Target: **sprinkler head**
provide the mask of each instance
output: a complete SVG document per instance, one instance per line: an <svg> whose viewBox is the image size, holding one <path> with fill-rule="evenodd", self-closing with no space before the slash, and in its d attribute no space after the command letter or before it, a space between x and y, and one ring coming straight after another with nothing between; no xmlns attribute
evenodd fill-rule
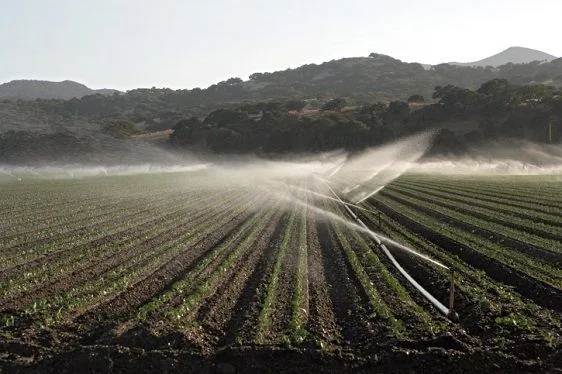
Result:
<svg viewBox="0 0 562 374"><path fill-rule="evenodd" d="M459 316L457 312L453 310L450 310L447 316L451 321L456 322L459 320Z"/></svg>

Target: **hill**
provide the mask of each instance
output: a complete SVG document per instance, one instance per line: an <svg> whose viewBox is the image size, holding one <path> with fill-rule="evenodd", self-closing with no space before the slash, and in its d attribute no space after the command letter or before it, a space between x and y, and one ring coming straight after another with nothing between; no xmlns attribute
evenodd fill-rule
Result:
<svg viewBox="0 0 562 374"><path fill-rule="evenodd" d="M104 95L109 95L120 91L109 89L93 90L83 84L68 80L57 82L37 80L14 80L0 85L0 98L31 100L38 99L59 99L68 100L74 98L81 98L85 96L98 93Z"/></svg>
<svg viewBox="0 0 562 374"><path fill-rule="evenodd" d="M28 97L37 96L40 88L53 96L54 88L59 86L75 88L66 92L70 100L46 99L17 101L13 100L0 100L0 133L8 131L25 131L50 134L54 131L70 131L80 134L98 132L108 123L134 124L140 131L160 131L172 128L179 120L194 116L202 118L217 108L231 108L250 103L295 100L304 100L308 109L318 109L328 100L342 96L352 105L361 105L380 101L386 103L396 100L406 101L413 94L427 104L434 102L434 87L451 85L465 89L477 90L483 83L496 79L504 79L515 85L541 84L562 87L562 57L543 64L537 61L523 64L505 64L496 68L490 67L457 66L448 64L433 65L428 71L419 63L407 63L383 54L372 53L367 57L344 58L317 64L308 64L297 68L274 72L254 73L246 80L231 78L212 85L205 89L138 88L118 95L104 95L76 82L55 82L19 81L2 85L0 91L14 92L15 87L29 87Z"/></svg>
<svg viewBox="0 0 562 374"><path fill-rule="evenodd" d="M465 63L452 62L451 65L466 66L477 66L484 67L488 66L497 67L510 63L517 64L523 64L530 63L534 61L545 62L549 62L557 58L557 57L544 52L528 48L520 47L511 47L501 52L478 61Z"/></svg>

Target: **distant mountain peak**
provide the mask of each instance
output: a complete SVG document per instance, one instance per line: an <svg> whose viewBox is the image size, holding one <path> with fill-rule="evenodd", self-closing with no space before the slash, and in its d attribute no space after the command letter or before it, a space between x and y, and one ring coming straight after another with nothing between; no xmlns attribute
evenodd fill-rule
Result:
<svg viewBox="0 0 562 374"><path fill-rule="evenodd" d="M483 66L481 67L490 66L497 67L509 63L519 64L528 63L535 61L544 62L549 62L557 58L557 57L541 51L524 47L516 46L512 46L499 53L481 60L467 63L451 62L452 65L467 66Z"/></svg>
<svg viewBox="0 0 562 374"><path fill-rule="evenodd" d="M108 89L94 90L81 83L70 80L65 80L60 82L56 82L43 80L22 79L20 80L14 80L0 85L0 98L31 100L38 99L61 99L68 100L73 98L77 98L98 93L105 95L109 95L119 91Z"/></svg>

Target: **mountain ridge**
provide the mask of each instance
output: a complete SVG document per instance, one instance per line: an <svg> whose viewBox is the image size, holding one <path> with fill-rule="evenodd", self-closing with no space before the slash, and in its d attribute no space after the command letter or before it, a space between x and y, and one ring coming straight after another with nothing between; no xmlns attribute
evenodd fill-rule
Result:
<svg viewBox="0 0 562 374"><path fill-rule="evenodd" d="M517 64L528 63L536 61L543 62L549 62L557 58L557 57L541 51L524 47L514 46L506 49L496 54L474 62L448 62L452 65L471 67L469 66L477 66L484 67L489 66L496 67L510 63Z"/></svg>
<svg viewBox="0 0 562 374"><path fill-rule="evenodd" d="M428 67L418 63L408 63L384 54L372 53L367 57L350 57L324 62L318 64L312 63L293 68L271 72L254 73L246 80L234 77L203 88L173 90L169 88L136 88L117 96L109 106L127 107L140 100L147 105L152 105L155 99L170 109L179 108L183 110L199 106L213 106L246 101L258 101L294 98L326 98L342 96L362 101L405 99L406 95L419 94L427 98L431 96L436 86L455 85L465 88L476 89L483 83L495 78L506 79L515 84L546 84L562 87L562 58L543 63L506 64L498 67L458 65L444 63ZM84 97L100 94L100 98L111 98L112 94L119 91L109 89L101 90L92 90L83 84L72 81L55 82L35 80L19 80L6 83L0 85L0 99L22 99L26 101L38 99L48 99L79 100ZM99 101L91 97L88 102Z"/></svg>
<svg viewBox="0 0 562 374"><path fill-rule="evenodd" d="M22 99L26 100L41 99L58 99L69 100L73 98L79 99L85 96L95 94L110 95L120 91L112 89L100 89L98 90L92 89L81 83L70 80L64 80L59 82L46 80L24 79L20 79L0 84L0 98L7 99Z"/></svg>

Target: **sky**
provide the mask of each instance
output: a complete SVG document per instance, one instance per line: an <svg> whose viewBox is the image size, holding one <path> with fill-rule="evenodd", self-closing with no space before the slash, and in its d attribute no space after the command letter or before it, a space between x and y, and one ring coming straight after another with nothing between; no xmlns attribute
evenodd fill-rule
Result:
<svg viewBox="0 0 562 374"><path fill-rule="evenodd" d="M562 56L562 44L559 18L562 13L562 0L385 0L199 0L0 0L0 83L16 79L75 80L94 88L111 88L126 90L140 87L203 88L231 77L247 78L251 73L274 71L346 57L367 56L372 52L386 54L404 61L434 64L453 61L466 62L480 60L512 46L521 46L540 50L556 56Z"/></svg>

